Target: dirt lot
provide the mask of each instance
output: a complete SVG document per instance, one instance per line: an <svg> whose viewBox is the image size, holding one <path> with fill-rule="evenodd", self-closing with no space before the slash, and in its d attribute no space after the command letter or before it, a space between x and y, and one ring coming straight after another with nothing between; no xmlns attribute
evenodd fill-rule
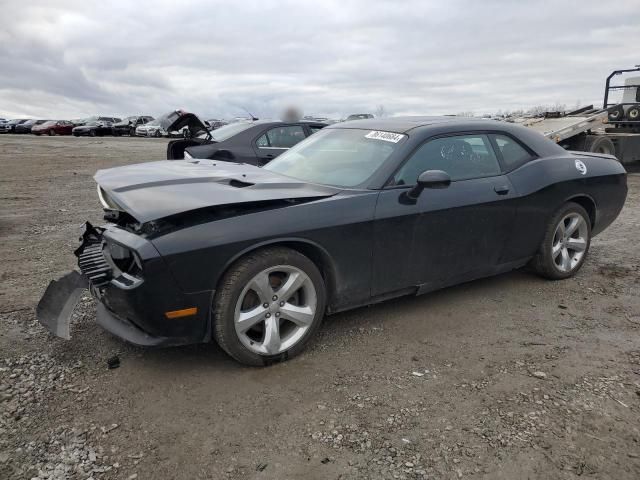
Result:
<svg viewBox="0 0 640 480"><path fill-rule="evenodd" d="M308 352L290 362L262 369L245 368L230 360L214 345L158 350L131 348L94 324L95 307L88 297L79 308L70 342L48 336L34 319L34 307L49 281L74 267L73 249L83 220L100 222L101 213L92 176L97 169L164 158L164 140L117 138L45 138L5 135L0 140L0 478L113 479L300 479L426 478L557 479L580 478L640 479L640 176L629 176L630 195L623 213L611 228L593 241L589 259L576 279L552 283L520 271L418 297L398 300L329 317ZM108 370L107 359L118 354L122 366Z"/></svg>

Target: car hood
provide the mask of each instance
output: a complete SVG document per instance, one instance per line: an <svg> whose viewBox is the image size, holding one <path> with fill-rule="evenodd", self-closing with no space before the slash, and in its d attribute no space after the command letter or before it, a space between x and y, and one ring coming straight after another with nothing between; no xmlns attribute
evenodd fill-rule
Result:
<svg viewBox="0 0 640 480"><path fill-rule="evenodd" d="M190 160L168 161L161 161L138 164L97 171L94 178L105 195L122 210L128 213L138 221L143 223L190 211L209 207L275 200L328 197L339 193L341 189L328 186L312 184L278 174L250 165L208 160Z"/></svg>

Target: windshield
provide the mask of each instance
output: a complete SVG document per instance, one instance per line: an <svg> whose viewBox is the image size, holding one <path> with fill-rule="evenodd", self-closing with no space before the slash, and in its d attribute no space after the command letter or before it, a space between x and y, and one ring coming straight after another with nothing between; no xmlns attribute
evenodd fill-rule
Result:
<svg viewBox="0 0 640 480"><path fill-rule="evenodd" d="M317 183L342 187L353 187L363 184L379 168L406 137L405 135L357 129L331 129L319 131L267 164L264 169L313 183Z"/></svg>
<svg viewBox="0 0 640 480"><path fill-rule="evenodd" d="M246 122L241 122L223 126L210 133L211 137L214 141L219 142L226 140L246 130L251 127L254 123Z"/></svg>
<svg viewBox="0 0 640 480"><path fill-rule="evenodd" d="M160 126L160 119L156 120L153 120L147 123L146 122L146 126Z"/></svg>
<svg viewBox="0 0 640 480"><path fill-rule="evenodd" d="M43 123L42 126L51 126L56 124L58 122L54 121L47 121Z"/></svg>

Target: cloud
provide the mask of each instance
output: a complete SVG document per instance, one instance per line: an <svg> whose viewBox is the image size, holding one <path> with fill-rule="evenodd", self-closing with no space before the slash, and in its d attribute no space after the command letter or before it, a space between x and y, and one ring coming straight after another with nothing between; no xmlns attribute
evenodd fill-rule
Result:
<svg viewBox="0 0 640 480"><path fill-rule="evenodd" d="M432 1L376 2L353 0L314 2L272 1L212 2L125 1L91 2L30 0L26 3L0 2L0 115L73 118L95 114L159 114L175 108L185 108L207 117L231 117L243 114L243 107L260 117L277 116L287 104L299 105L305 113L341 117L354 112L372 112L381 103L390 114L436 114L472 111L479 113L556 103L600 103L605 76L613 69L633 66L638 60L635 49L620 46L640 44L640 11L635 0L618 2L613 6L600 1Z"/></svg>

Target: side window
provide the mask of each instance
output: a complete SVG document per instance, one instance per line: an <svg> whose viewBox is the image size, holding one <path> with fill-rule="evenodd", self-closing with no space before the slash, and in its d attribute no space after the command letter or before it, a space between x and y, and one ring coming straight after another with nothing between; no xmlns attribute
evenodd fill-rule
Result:
<svg viewBox="0 0 640 480"><path fill-rule="evenodd" d="M289 148L297 144L305 138L304 130L302 126L297 125L295 126L283 126L274 128L268 131L266 135L269 147L276 148ZM258 146L261 147L260 142L262 138L258 139Z"/></svg>
<svg viewBox="0 0 640 480"><path fill-rule="evenodd" d="M531 159L532 155L521 145L516 141L510 137L503 135L496 134L492 135L501 154L505 165L506 170L511 170L521 165Z"/></svg>
<svg viewBox="0 0 640 480"><path fill-rule="evenodd" d="M395 175L392 184L397 185L414 185L419 175L426 170L442 170L449 174L452 181L500 175L500 166L487 136L479 134L477 135L462 135L445 137L431 140L422 145L416 150Z"/></svg>
<svg viewBox="0 0 640 480"><path fill-rule="evenodd" d="M315 133L323 128L323 127L318 126L314 126L310 125L309 127L311 132L311 134Z"/></svg>

